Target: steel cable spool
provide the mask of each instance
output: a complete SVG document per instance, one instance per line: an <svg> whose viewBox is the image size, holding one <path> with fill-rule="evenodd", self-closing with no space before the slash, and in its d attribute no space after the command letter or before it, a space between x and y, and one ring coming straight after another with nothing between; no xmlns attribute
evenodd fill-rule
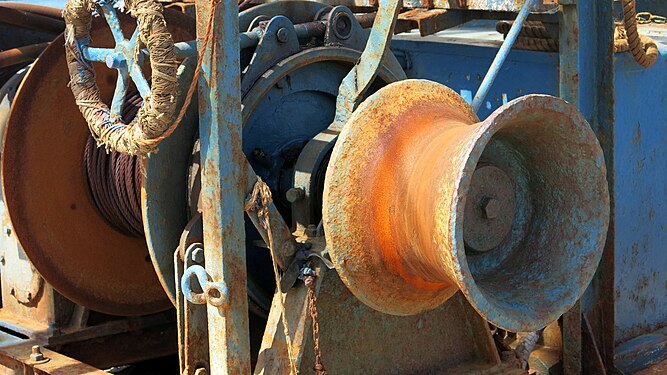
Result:
<svg viewBox="0 0 667 375"><path fill-rule="evenodd" d="M108 223L125 234L137 237L143 237L143 226L141 214L141 204L140 200L141 194L141 162L137 156L123 154L113 151L107 151L105 147L98 147L94 138L90 136L87 141L84 153L84 164L90 192L98 210ZM135 117L143 101L140 94L136 92L128 97L122 111L122 120L127 123Z"/></svg>
<svg viewBox="0 0 667 375"><path fill-rule="evenodd" d="M2 162L3 184L8 210L16 235L28 257L42 276L63 296L92 310L114 315L129 316L155 313L170 308L171 304L154 270L142 230L140 207L141 169L138 160L115 154L108 154L90 141L90 131L75 102L68 84L67 63L63 49L64 39L61 35L44 51L24 80L14 102L7 128ZM176 42L193 40L196 35L194 19L182 13L166 10L164 14L170 32ZM113 95L117 74L101 63L91 63L97 77L102 100L109 103ZM102 49L114 46L113 36L103 19L95 18L92 23L91 36ZM135 96L126 97L126 116L132 117L141 99ZM136 25L136 20L120 13L121 26L128 35ZM59 112L54 117L54 107Z"/></svg>

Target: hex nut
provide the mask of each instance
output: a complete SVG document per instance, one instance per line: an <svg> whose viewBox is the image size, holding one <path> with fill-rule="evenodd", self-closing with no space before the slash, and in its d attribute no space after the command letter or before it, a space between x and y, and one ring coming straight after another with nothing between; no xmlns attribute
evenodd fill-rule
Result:
<svg viewBox="0 0 667 375"><path fill-rule="evenodd" d="M483 210L486 218L489 219L493 219L499 216L500 214L501 207L500 203L497 199L491 198L489 198L483 205Z"/></svg>

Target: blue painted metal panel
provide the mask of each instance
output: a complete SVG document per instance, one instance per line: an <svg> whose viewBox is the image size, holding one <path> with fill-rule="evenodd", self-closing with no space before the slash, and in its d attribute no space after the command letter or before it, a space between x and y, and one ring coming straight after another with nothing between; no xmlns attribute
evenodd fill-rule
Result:
<svg viewBox="0 0 667 375"><path fill-rule="evenodd" d="M428 79L445 84L459 93L470 102L474 94L478 89L484 76L497 53L497 46L478 46L467 44L444 43L438 36L421 38L417 36L400 36L392 41L392 49L404 66L408 78ZM502 104L525 94L536 93L558 95L558 53L540 53L512 50L500 71L499 75L478 112L479 118L484 119Z"/></svg>
<svg viewBox="0 0 667 375"><path fill-rule="evenodd" d="M616 231L614 243L614 332L616 345L667 325L667 257L664 252L667 241L667 170L664 166L667 154L664 144L667 137L667 105L667 93L658 82L667 80L667 43L660 45L661 57L654 67L643 69L634 62L629 54L615 54L614 93L601 90L600 78L607 68L595 64L585 50L595 43L590 39L583 39L580 54L580 108L602 137L612 137L601 142L608 145L606 152L613 152L606 157L615 160L609 171L614 185ZM445 84L469 99L478 87L496 52L500 41L490 36L488 41L462 44L447 42L445 31L438 36L419 39L411 36L400 36L392 42L392 49L398 56L409 78L426 78ZM487 99L479 114L482 119L486 117L506 100L530 93L558 94L558 54L512 50ZM637 346L638 352L644 364L665 353L659 351L642 351ZM596 91L610 99L615 98L614 107L610 109L593 95ZM589 294L582 305L584 311L591 311L598 300ZM632 344L622 344L616 350L631 350ZM614 115L613 123L606 117ZM641 339L635 342L640 344L647 340Z"/></svg>
<svg viewBox="0 0 667 375"><path fill-rule="evenodd" d="M616 85L615 158L616 215L615 300L616 342L622 342L636 336L650 332L667 323L667 257L665 251L667 240L667 169L664 164L667 159L667 128L665 122L667 118L666 93L656 82L664 82L667 78L667 66L665 58L667 47L660 45L662 58L650 69L643 69L628 55L617 55L615 81Z"/></svg>

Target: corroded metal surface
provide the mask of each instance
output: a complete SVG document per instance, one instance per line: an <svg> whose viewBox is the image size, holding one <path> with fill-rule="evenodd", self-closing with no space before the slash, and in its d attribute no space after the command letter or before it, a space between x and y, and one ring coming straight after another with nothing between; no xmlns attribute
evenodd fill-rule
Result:
<svg viewBox="0 0 667 375"><path fill-rule="evenodd" d="M497 326L516 331L534 331L555 320L575 303L589 283L600 259L609 218L609 199L603 155L595 135L581 115L564 101L550 96L532 95L519 98L501 107L482 123L460 96L444 86L429 81L407 80L385 87L365 101L355 112L345 127L334 149L327 173L324 197L324 220L331 256L342 279L357 297L375 309L397 315L413 314L436 307L460 289L479 313ZM516 210L511 233L495 248L480 252L464 247L464 214L475 170L479 165L493 165L503 170L514 184Z"/></svg>
<svg viewBox="0 0 667 375"><path fill-rule="evenodd" d="M44 278L60 292L71 300L95 310L118 315L137 315L160 311L168 308L170 304L155 274L143 239L129 237L110 227L96 209L89 194L83 169L83 152L89 131L75 103L68 85L62 35L46 50L25 79L15 101L9 122L3 153L2 167L4 191L13 227L27 255ZM165 16L175 40L190 40L195 36L193 19L177 12L166 11ZM94 64L103 99L111 100L116 74L101 64ZM102 20L93 24L93 37L99 46L113 46L111 33ZM131 31L136 23L128 17L123 17L125 30Z"/></svg>
<svg viewBox="0 0 667 375"><path fill-rule="evenodd" d="M450 300L433 310L412 316L393 316L373 310L354 297L332 270L325 274L318 296L318 311L321 337L322 360L329 374L413 374L417 375L436 374L510 374L510 368L505 372L490 370L500 363L499 355L491 337L488 325L474 310L460 293L455 294ZM300 374L312 374L314 363L312 334L308 334L302 349L303 354L300 365ZM266 374L287 374L285 370L264 372Z"/></svg>

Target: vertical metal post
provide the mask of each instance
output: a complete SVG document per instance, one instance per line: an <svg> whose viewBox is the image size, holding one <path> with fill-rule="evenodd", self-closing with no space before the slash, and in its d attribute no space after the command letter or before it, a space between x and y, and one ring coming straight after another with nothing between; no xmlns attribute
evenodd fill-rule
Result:
<svg viewBox="0 0 667 375"><path fill-rule="evenodd" d="M590 369L592 363L604 362L607 373L615 373L613 360L614 346L614 221L615 212L614 189L614 114L613 7L612 0L589 1L561 0L560 39L560 71L559 82L560 96L571 103L577 105L596 133L604 152L608 175L611 202L610 221L606 244L601 263L589 289L579 303L569 312L563 316L563 366L565 374L593 373ZM593 334L601 358L590 358L591 353L598 351L585 347L582 341L582 314L586 314L590 322L589 329Z"/></svg>
<svg viewBox="0 0 667 375"><path fill-rule="evenodd" d="M210 12L215 11L212 32L199 79L199 100L202 182L201 197L206 269L211 279L226 296L220 296L227 301L221 306L207 305L209 340L210 374L250 374L249 334L247 300L244 219L243 205L247 181L246 161L242 151L241 134L241 116L238 12L237 1L223 0L212 10L210 1L197 0L197 31L200 49L205 34Z"/></svg>
<svg viewBox="0 0 667 375"><path fill-rule="evenodd" d="M559 37L559 96L574 105L579 105L579 27L578 12L576 1L571 0L560 2ZM578 301L573 308L563 315L563 372L567 375L579 375L582 369L581 356L581 308Z"/></svg>
<svg viewBox="0 0 667 375"><path fill-rule="evenodd" d="M604 153L609 185L610 203L610 218L606 244L601 261L586 298L582 300L581 307L590 322L590 328L600 352L607 374L621 373L614 367L615 335L615 305L614 301L615 291L615 175L615 134L614 39L614 16L612 0L598 0L594 1L579 1L578 6L580 31L579 35L580 43L579 108L595 131ZM587 371L586 367L590 361L586 360L583 365L583 372Z"/></svg>

